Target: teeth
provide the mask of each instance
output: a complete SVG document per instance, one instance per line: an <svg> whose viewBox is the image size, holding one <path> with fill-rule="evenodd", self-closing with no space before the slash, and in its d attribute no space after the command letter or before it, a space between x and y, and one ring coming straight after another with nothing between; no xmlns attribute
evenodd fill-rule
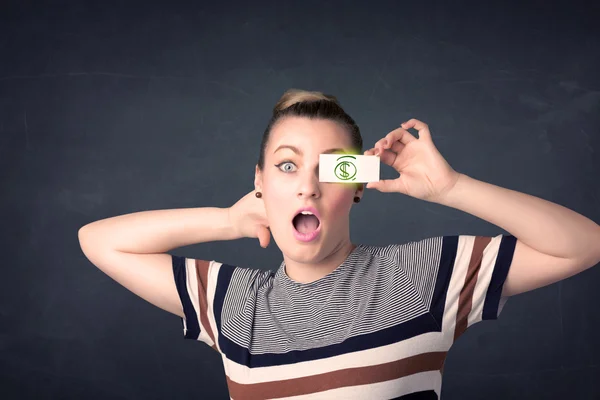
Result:
<svg viewBox="0 0 600 400"><path fill-rule="evenodd" d="M306 215L314 215L314 214L308 211L302 211L301 214Z"/></svg>

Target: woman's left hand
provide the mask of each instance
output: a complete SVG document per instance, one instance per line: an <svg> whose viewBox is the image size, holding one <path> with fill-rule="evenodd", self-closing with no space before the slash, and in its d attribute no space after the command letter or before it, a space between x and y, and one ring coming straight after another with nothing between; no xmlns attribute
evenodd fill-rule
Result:
<svg viewBox="0 0 600 400"><path fill-rule="evenodd" d="M382 162L394 168L401 175L397 179L383 180L376 182L370 182L365 186L370 189L376 189L382 192L399 192L420 199L432 202L439 202L455 185L461 175L449 165L436 148L432 140L428 125L416 119L412 119L400 125L401 127L389 133L375 144L373 148L365 151L363 155L379 155ZM418 139L408 132L411 127L418 131Z"/></svg>

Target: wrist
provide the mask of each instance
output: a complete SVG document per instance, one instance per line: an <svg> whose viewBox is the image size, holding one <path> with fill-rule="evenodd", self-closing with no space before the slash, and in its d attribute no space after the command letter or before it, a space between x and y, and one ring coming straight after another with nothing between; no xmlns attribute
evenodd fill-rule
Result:
<svg viewBox="0 0 600 400"><path fill-rule="evenodd" d="M457 177L454 183L443 195L439 197L437 203L443 205L450 207L454 207L456 201L460 196L466 181L470 179L470 177L462 173L458 173Z"/></svg>
<svg viewBox="0 0 600 400"><path fill-rule="evenodd" d="M231 233L232 239L239 239L243 237L238 227L237 219L235 214L235 210L232 209L232 207L229 207L224 210L226 216L228 229Z"/></svg>

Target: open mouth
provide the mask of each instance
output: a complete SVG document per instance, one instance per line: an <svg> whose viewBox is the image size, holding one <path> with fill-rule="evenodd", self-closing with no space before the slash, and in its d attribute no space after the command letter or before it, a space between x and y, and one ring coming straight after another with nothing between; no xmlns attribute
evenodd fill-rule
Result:
<svg viewBox="0 0 600 400"><path fill-rule="evenodd" d="M302 234L310 234L318 230L320 226L320 221L318 217L313 214L306 212L300 212L293 218L292 222L295 229Z"/></svg>

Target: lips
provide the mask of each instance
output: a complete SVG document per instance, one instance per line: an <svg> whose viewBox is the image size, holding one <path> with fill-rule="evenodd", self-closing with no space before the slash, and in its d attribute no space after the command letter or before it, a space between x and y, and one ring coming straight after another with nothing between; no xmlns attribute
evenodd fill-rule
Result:
<svg viewBox="0 0 600 400"><path fill-rule="evenodd" d="M293 228L293 234L296 239L302 242L310 242L316 239L316 238L320 236L321 229L321 225L319 225L319 226L315 231L308 233L302 233Z"/></svg>
<svg viewBox="0 0 600 400"><path fill-rule="evenodd" d="M314 240L319 236L322 226L320 214L315 208L310 206L306 206L298 209L292 218L291 223L294 237L298 240L304 242L310 242ZM316 217L318 221L318 225L314 231L305 233L299 232L296 228L294 224L294 220L302 211L307 211L311 213Z"/></svg>
<svg viewBox="0 0 600 400"><path fill-rule="evenodd" d="M304 211L308 211L312 213L315 217L316 216L320 224L321 218L320 214L314 207L310 206L305 206L307 207L303 207L297 210L292 217L292 220L300 213Z"/></svg>

